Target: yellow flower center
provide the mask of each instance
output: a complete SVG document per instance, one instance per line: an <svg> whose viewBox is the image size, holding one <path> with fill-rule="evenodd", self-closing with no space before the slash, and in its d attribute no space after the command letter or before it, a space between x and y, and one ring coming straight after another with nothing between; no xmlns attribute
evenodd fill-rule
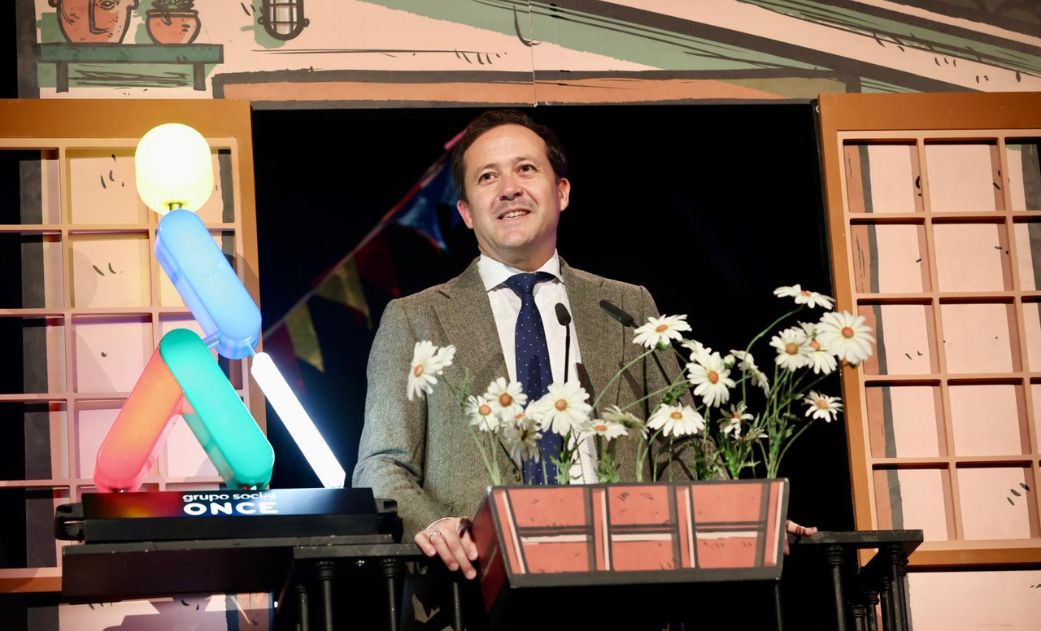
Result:
<svg viewBox="0 0 1041 631"><path fill-rule="evenodd" d="M799 345L795 343L791 342L785 345L785 352L790 355L797 355L799 351Z"/></svg>
<svg viewBox="0 0 1041 631"><path fill-rule="evenodd" d="M679 420L683 418L682 412L678 411L673 411L670 415L671 418L675 420Z"/></svg>
<svg viewBox="0 0 1041 631"><path fill-rule="evenodd" d="M848 339L853 338L855 334L854 330L851 327L847 326L841 329L841 333L844 337Z"/></svg>
<svg viewBox="0 0 1041 631"><path fill-rule="evenodd" d="M822 410L826 410L830 409L830 405L827 400L823 399L818 399L815 403L817 408Z"/></svg>
<svg viewBox="0 0 1041 631"><path fill-rule="evenodd" d="M717 372L713 370L709 370L707 374L708 381L714 385L719 382L719 376Z"/></svg>
<svg viewBox="0 0 1041 631"><path fill-rule="evenodd" d="M420 365L416 365L413 369L413 373L416 378L421 377L424 371L424 367L422 364L418 364Z"/></svg>
<svg viewBox="0 0 1041 631"><path fill-rule="evenodd" d="M663 324L658 325L655 330L658 333L663 333L668 330L668 325L663 323Z"/></svg>
<svg viewBox="0 0 1041 631"><path fill-rule="evenodd" d="M814 340L810 342L810 347L815 351L821 351L821 347L820 343L816 340Z"/></svg>
<svg viewBox="0 0 1041 631"><path fill-rule="evenodd" d="M607 427L606 424L598 424L594 426L594 430L598 432L603 432L607 431Z"/></svg>
<svg viewBox="0 0 1041 631"><path fill-rule="evenodd" d="M506 407L510 406L513 402L513 397L507 393L502 393L499 397L499 403L502 407Z"/></svg>
<svg viewBox="0 0 1041 631"><path fill-rule="evenodd" d="M811 294L812 293L808 290L801 290L800 295L804 297L809 297Z"/></svg>
<svg viewBox="0 0 1041 631"><path fill-rule="evenodd" d="M478 413L482 416L489 416L492 412L491 407L486 404L482 404L478 409Z"/></svg>
<svg viewBox="0 0 1041 631"><path fill-rule="evenodd" d="M568 407L568 402L564 399L559 399L555 404L555 408L559 411L565 411Z"/></svg>

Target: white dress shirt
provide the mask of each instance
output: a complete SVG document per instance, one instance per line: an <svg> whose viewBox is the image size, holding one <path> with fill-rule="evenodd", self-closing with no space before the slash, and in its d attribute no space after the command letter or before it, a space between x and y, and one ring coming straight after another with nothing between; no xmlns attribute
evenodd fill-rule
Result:
<svg viewBox="0 0 1041 631"><path fill-rule="evenodd" d="M521 298L503 283L512 276L524 272L481 254L477 267L488 295L510 380L516 381L515 327L521 306ZM538 283L534 288L533 295L544 325L552 375L554 383L564 382L565 328L556 320L556 303L563 303L571 314L571 308L561 274L559 257L555 251L553 256L536 271L547 272L553 276L555 280ZM571 471L573 480L588 483L597 482L595 442L588 438L580 443L577 453L578 457ZM577 337L572 323L572 329L569 359L568 380L577 380L576 366L581 360ZM475 384L478 389L484 384Z"/></svg>

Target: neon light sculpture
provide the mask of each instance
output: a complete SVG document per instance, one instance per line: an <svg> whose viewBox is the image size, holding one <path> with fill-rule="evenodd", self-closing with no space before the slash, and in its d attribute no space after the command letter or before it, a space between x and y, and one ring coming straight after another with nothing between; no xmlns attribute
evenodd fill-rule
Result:
<svg viewBox="0 0 1041 631"><path fill-rule="evenodd" d="M267 488L272 472L275 453L210 352L213 347L219 355L237 360L253 355L251 372L325 487L342 487L346 474L268 355L253 352L260 337L260 311L203 224L187 207L199 208L214 189L209 145L197 131L184 125L170 124L151 129L140 141L135 156L139 194L148 206L162 215L157 231L156 257L205 333L205 340L186 328L165 334L98 451L94 482L101 491L136 491L152 465L175 414L181 413L227 485L234 488Z"/></svg>

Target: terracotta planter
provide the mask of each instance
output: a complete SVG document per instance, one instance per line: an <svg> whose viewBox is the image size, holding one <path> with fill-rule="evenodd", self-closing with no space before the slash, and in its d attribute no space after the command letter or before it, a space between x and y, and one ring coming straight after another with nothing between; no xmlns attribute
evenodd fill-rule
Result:
<svg viewBox="0 0 1041 631"><path fill-rule="evenodd" d="M131 13L138 6L138 0L49 0L50 6L56 7L60 30L67 40L72 43L121 43L128 29Z"/></svg>
<svg viewBox="0 0 1041 631"><path fill-rule="evenodd" d="M198 35L201 25L197 11L193 10L183 11L167 11L147 10L146 29L151 39L157 44L188 44L193 42Z"/></svg>
<svg viewBox="0 0 1041 631"><path fill-rule="evenodd" d="M489 490L474 519L473 532L482 562L479 575L486 610L499 609L510 592L530 588L575 587L779 579L782 570L784 526L787 507L787 479L548 487L494 487Z"/></svg>

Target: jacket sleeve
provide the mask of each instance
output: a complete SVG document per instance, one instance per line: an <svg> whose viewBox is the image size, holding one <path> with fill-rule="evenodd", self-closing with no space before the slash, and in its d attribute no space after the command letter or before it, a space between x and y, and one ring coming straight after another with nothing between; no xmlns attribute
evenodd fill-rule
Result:
<svg viewBox="0 0 1041 631"><path fill-rule="evenodd" d="M353 474L353 487L372 487L375 496L394 499L398 505L398 514L403 519L405 540L410 540L414 534L439 518L447 516L445 507L432 499L424 490L425 460L428 406L425 397L409 401L406 396L407 377L416 339L405 308L396 300L389 303L383 315L370 352L367 371L368 384L365 405L364 424L359 447L358 462Z"/></svg>

